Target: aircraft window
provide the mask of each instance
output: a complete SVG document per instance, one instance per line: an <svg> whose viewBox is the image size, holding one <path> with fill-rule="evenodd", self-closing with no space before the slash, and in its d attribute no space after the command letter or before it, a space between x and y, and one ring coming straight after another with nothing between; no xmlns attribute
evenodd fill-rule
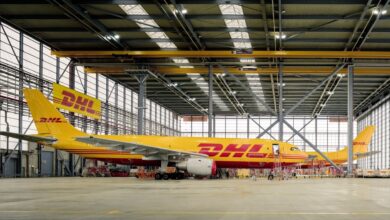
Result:
<svg viewBox="0 0 390 220"><path fill-rule="evenodd" d="M300 149L296 147L291 147L290 150L293 151L300 151Z"/></svg>

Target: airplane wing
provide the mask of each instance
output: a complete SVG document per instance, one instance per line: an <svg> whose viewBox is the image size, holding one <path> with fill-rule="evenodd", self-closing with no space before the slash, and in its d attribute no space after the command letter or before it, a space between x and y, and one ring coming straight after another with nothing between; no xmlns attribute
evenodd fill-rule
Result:
<svg viewBox="0 0 390 220"><path fill-rule="evenodd" d="M89 137L76 137L75 140L81 142L98 146L103 146L108 147L115 150L124 151L130 151L131 153L143 155L146 157L151 157L172 156L177 156L182 158L189 157L208 157L208 155L187 151L183 151L175 149L165 148L147 145L140 144L138 143L118 141L104 138L99 138L91 136Z"/></svg>
<svg viewBox="0 0 390 220"><path fill-rule="evenodd" d="M49 137L41 137L32 135L18 134L19 133L5 132L1 131L0 134L1 135L10 137L18 139L21 138L19 139L25 140L31 142L40 142L48 144L50 144L56 141L57 141L57 139Z"/></svg>

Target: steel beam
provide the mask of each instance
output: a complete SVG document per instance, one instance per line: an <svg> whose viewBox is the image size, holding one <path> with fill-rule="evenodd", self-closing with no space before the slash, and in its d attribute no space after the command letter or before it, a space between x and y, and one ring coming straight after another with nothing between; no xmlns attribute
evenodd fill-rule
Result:
<svg viewBox="0 0 390 220"><path fill-rule="evenodd" d="M208 85L209 83L208 90L208 137L213 137L213 68L210 64L209 66L208 79L209 80Z"/></svg>
<svg viewBox="0 0 390 220"><path fill-rule="evenodd" d="M283 141L283 120L284 116L283 107L283 86L284 88L283 77L282 65L283 64L279 63L279 67L278 80L279 83L278 88L278 98L279 104L278 109L279 127L278 137L279 141ZM282 46L282 44L279 45ZM280 0L279 1L280 3Z"/></svg>
<svg viewBox="0 0 390 220"><path fill-rule="evenodd" d="M354 72L353 74L354 66L349 64L348 69L348 101L347 99L348 107L348 174L351 175L353 174L353 120L354 122L353 113L353 95L354 87L353 89L354 79Z"/></svg>
<svg viewBox="0 0 390 220"><path fill-rule="evenodd" d="M146 74L140 74L135 76L139 84L138 101L138 120L137 133L138 135L142 135L145 134L144 127L144 115L146 108L146 81L148 77L148 75Z"/></svg>
<svg viewBox="0 0 390 220"><path fill-rule="evenodd" d="M273 134L269 132L269 129L267 130L262 127L260 123L255 120L249 115L248 114L248 118L252 120L258 127L259 125L259 129L260 127L266 134L270 135L271 138L275 140L277 139L272 135Z"/></svg>
<svg viewBox="0 0 390 220"><path fill-rule="evenodd" d="M106 77L106 83L105 96L106 94L105 101L105 105L106 109L105 114L105 134L108 135L109 133L109 104L110 92L109 83L109 79L110 78Z"/></svg>
<svg viewBox="0 0 390 220"><path fill-rule="evenodd" d="M156 51L125 51L127 50L120 51L116 51L52 51L52 54L61 57L86 58L100 58L104 57L127 56L137 58L173 58L177 57L198 58L206 57L211 58L311 58L309 59L318 58L332 58L339 59L343 58L366 59L390 59L390 51L255 51L250 51L246 53L237 53L234 51L227 50L221 51L192 51L178 50Z"/></svg>
<svg viewBox="0 0 390 220"><path fill-rule="evenodd" d="M23 92L24 82L23 84L24 78L23 68L24 60L24 34L20 31L19 38L19 90L18 99L19 97L18 125L18 133L21 134L23 133L23 112L24 108L23 101ZM22 178L22 139L18 138L18 151L17 162L16 175ZM43 66L39 66L40 70Z"/></svg>
<svg viewBox="0 0 390 220"><path fill-rule="evenodd" d="M69 88L71 89L75 89L75 67L74 62L75 61L71 60L69 66ZM74 155L70 153L69 154L68 165L70 173L70 176L74 176ZM69 122L73 125L75 125L75 121L74 112L70 112L69 115Z"/></svg>
<svg viewBox="0 0 390 220"><path fill-rule="evenodd" d="M328 77L323 80L314 88L309 92L293 106L288 110L286 111L285 115L289 115L292 112L298 107L308 98L312 95L320 88L329 80L341 70L344 66L345 65L341 65L341 66L335 69Z"/></svg>
<svg viewBox="0 0 390 220"><path fill-rule="evenodd" d="M313 149L319 154L327 161L333 166L338 169L340 168L330 159L324 154L313 144L304 136L285 120L284 119L284 124L285 124L297 135L303 140Z"/></svg>
<svg viewBox="0 0 390 220"><path fill-rule="evenodd" d="M334 72L336 70L332 67L286 67L284 63L283 72L284 75L327 75ZM185 68L173 67L154 67L150 69L159 73L180 75L184 75L191 72L195 72L201 74L208 74L208 68L206 67ZM123 75L123 71L124 73L128 67L121 67L109 66L113 64L106 64L106 67L99 66L93 67L85 67L85 71L88 73L92 73L116 75ZM273 74L278 74L278 68L271 67L267 67L259 68L256 70L245 70L237 68L227 67L225 69L230 73L236 75L244 75L248 73L262 74L266 75ZM360 67L355 70L355 75L390 75L390 68ZM346 74L348 72L347 68L338 69L337 73ZM223 70L219 68L214 68L214 72L223 72ZM84 65L90 65L85 63Z"/></svg>
<svg viewBox="0 0 390 220"><path fill-rule="evenodd" d="M298 4L302 4L306 5L310 3L315 5L320 4L327 4L348 5L361 5L366 2L363 0L322 0L312 1L308 2L307 0L286 0L286 4L292 4L290 5ZM78 3L83 5L88 4L95 4L105 6L103 5L122 4L139 4L139 0L77 0ZM208 4L226 4L226 0L200 0L196 1L190 0L176 0L176 4L187 4L191 5ZM44 5L48 3L40 0L1 0L0 4L15 4L13 5L22 4L35 4ZM230 0L229 3L232 4L258 4L259 0ZM154 4L156 0L143 0L142 3L145 4ZM266 4L271 4L271 0L266 0ZM163 0L159 0L157 1L163 3Z"/></svg>
<svg viewBox="0 0 390 220"><path fill-rule="evenodd" d="M60 172L61 173L58 167L59 163L59 150L57 149L55 149L55 164L54 162L55 170L55 176L60 176ZM60 81L60 58L57 57L56 60L56 83L59 83ZM62 170L62 167L61 168Z"/></svg>

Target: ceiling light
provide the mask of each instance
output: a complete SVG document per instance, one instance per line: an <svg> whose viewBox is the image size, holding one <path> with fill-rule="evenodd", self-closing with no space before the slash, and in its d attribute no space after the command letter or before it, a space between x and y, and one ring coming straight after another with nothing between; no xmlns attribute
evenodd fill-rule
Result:
<svg viewBox="0 0 390 220"><path fill-rule="evenodd" d="M329 95L333 95L334 93L334 91L328 91L327 94Z"/></svg>
<svg viewBox="0 0 390 220"><path fill-rule="evenodd" d="M207 112L208 110L208 108L204 108L200 111Z"/></svg>
<svg viewBox="0 0 390 220"><path fill-rule="evenodd" d="M168 87L177 87L178 85L178 83L176 82L172 83L170 83L169 82Z"/></svg>
<svg viewBox="0 0 390 220"><path fill-rule="evenodd" d="M286 83L282 83L283 88L285 85L286 87ZM280 86L280 83L277 83L277 86Z"/></svg>
<svg viewBox="0 0 390 220"><path fill-rule="evenodd" d="M244 103L238 103L237 105L241 107L245 106L244 105Z"/></svg>
<svg viewBox="0 0 390 220"><path fill-rule="evenodd" d="M345 76L345 74L339 74L341 73L337 74L338 75L336 76L341 78Z"/></svg>
<svg viewBox="0 0 390 220"><path fill-rule="evenodd" d="M116 39L119 39L120 37L120 35L119 34L115 34L113 37Z"/></svg>
<svg viewBox="0 0 390 220"><path fill-rule="evenodd" d="M387 14L387 10L385 9L381 9L375 8L372 10L372 14L377 15L382 14L380 15L384 15Z"/></svg>
<svg viewBox="0 0 390 220"><path fill-rule="evenodd" d="M279 39L286 39L287 35L283 33L276 32L272 35L274 35L274 38Z"/></svg>
<svg viewBox="0 0 390 220"><path fill-rule="evenodd" d="M188 102L189 101L193 102L196 101L196 98L188 98Z"/></svg>
<svg viewBox="0 0 390 220"><path fill-rule="evenodd" d="M236 91L232 91L231 90L230 94L234 95L238 93Z"/></svg>
<svg viewBox="0 0 390 220"><path fill-rule="evenodd" d="M325 107L327 105L325 104L320 104L321 107Z"/></svg>
<svg viewBox="0 0 390 220"><path fill-rule="evenodd" d="M183 14L187 14L188 12L188 10L184 8L181 10L182 15Z"/></svg>

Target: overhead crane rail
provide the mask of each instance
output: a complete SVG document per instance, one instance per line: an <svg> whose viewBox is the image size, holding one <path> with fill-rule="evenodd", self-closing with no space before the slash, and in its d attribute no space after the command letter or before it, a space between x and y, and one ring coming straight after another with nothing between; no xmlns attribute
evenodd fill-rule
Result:
<svg viewBox="0 0 390 220"><path fill-rule="evenodd" d="M390 51L253 51L249 53L237 53L233 51L226 50L222 51L197 51L175 50L142 51L127 51L129 50L117 51L54 51L53 49L52 54L58 57L87 58L96 58L125 56L143 58L172 58L176 57L199 58L306 58L310 59L317 58L328 58L343 59L343 58L350 59L390 59Z"/></svg>

